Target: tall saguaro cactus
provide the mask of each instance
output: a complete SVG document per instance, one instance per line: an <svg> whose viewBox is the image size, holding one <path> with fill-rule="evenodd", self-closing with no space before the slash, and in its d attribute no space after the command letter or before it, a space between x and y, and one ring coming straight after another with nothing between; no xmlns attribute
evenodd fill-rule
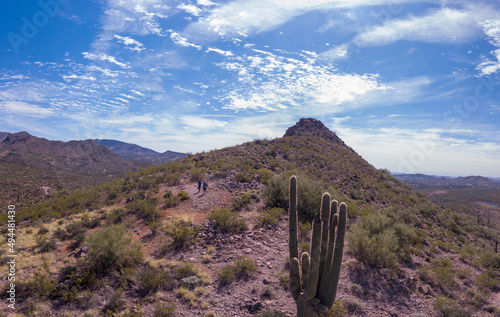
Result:
<svg viewBox="0 0 500 317"><path fill-rule="evenodd" d="M327 193L323 194L322 198L321 211L314 216L311 248L310 253L303 252L299 261L298 248L298 238L297 234L298 228L297 201L297 181L296 176L291 176L290 181L289 231L289 244L291 264L290 273L290 286L293 297L297 305L297 317L316 317L328 312L335 300L342 261L347 213L347 208L345 203L338 204L336 200L331 201L331 196Z"/></svg>

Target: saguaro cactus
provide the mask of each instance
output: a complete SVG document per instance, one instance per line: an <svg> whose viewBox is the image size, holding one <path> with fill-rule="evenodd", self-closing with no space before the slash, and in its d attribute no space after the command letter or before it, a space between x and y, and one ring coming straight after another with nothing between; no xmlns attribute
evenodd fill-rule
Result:
<svg viewBox="0 0 500 317"><path fill-rule="evenodd" d="M312 240L310 253L303 252L299 261L297 230L298 232L297 197L297 178L293 175L290 179L289 233L289 244L291 264L290 271L290 286L293 297L297 305L297 317L315 317L328 312L335 300L342 260L347 212L346 203L339 204L336 200L331 201L331 196L327 193L323 194L320 212L315 215L313 222Z"/></svg>

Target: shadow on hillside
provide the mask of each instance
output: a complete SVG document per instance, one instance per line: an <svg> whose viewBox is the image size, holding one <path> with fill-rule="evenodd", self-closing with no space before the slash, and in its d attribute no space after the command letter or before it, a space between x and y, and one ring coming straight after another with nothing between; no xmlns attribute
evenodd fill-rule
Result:
<svg viewBox="0 0 500 317"><path fill-rule="evenodd" d="M359 285L361 287L357 295L365 299L374 299L399 305L404 305L410 299L411 293L411 288L416 286L404 277L401 277L387 269L381 269L372 267L362 263L357 263L349 268L349 272L353 283Z"/></svg>

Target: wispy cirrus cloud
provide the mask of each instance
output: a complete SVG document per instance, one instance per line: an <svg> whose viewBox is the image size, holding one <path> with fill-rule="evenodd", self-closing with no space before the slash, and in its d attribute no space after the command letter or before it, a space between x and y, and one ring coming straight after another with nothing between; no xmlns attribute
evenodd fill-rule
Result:
<svg viewBox="0 0 500 317"><path fill-rule="evenodd" d="M432 43L462 43L480 37L482 30L480 24L481 18L490 13L484 8L455 9L451 8L441 8L420 16L409 16L405 18L390 20L383 24L367 30L354 37L352 43L360 47L375 46L384 46L402 40Z"/></svg>
<svg viewBox="0 0 500 317"><path fill-rule="evenodd" d="M500 19L486 20L482 25L486 34L491 45L495 46L497 49L490 52L491 55L493 55L494 59L488 58L485 57L483 62L479 64L476 68L480 73L481 76L487 76L500 71Z"/></svg>

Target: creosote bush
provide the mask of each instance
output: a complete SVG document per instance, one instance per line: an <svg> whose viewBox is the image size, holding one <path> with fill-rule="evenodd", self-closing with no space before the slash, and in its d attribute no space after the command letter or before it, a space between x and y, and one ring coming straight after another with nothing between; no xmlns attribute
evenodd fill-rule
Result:
<svg viewBox="0 0 500 317"><path fill-rule="evenodd" d="M350 250L358 261L367 263L372 266L379 267L394 268L398 266L399 260L405 258L405 247L412 244L417 241L418 237L414 229L406 224L399 218L392 217L393 213L381 211L376 211L360 218L353 226L351 231L348 236Z"/></svg>
<svg viewBox="0 0 500 317"><path fill-rule="evenodd" d="M240 256L234 261L234 265L227 266L223 267L219 273L219 281L220 285L225 285L229 284L234 281L249 277L253 273L258 271L257 264L253 260L248 258L244 256Z"/></svg>
<svg viewBox="0 0 500 317"><path fill-rule="evenodd" d="M232 211L227 208L223 208L219 209L213 209L209 215L209 219L214 221L217 227L229 233L236 233L244 231L248 229L248 227L244 218L240 217L236 211Z"/></svg>
<svg viewBox="0 0 500 317"><path fill-rule="evenodd" d="M268 225L276 226L278 223L281 217L284 213L284 210L281 208L266 208L264 209L259 211L259 215L257 218L256 225L262 227Z"/></svg>
<svg viewBox="0 0 500 317"><path fill-rule="evenodd" d="M142 261L142 252L140 242L133 240L122 225L113 225L91 233L87 238L86 243L89 248L89 252L86 258L86 264L88 269L98 274L104 274L122 268L133 267L137 264Z"/></svg>

